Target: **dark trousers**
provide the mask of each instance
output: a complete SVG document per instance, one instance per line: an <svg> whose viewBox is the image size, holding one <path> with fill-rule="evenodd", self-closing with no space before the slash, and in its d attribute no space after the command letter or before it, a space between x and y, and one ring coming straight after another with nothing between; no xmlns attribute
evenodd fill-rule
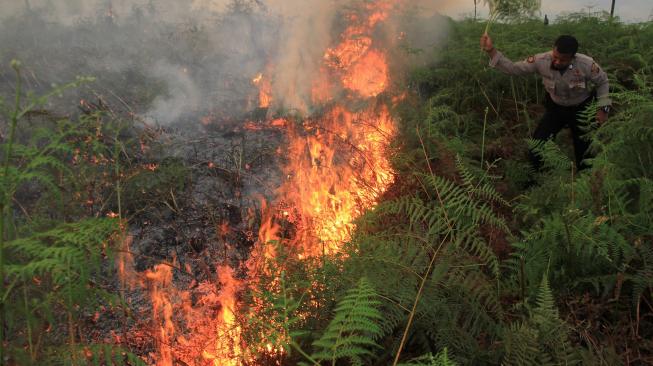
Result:
<svg viewBox="0 0 653 366"><path fill-rule="evenodd" d="M593 101L594 96L589 98L579 105L567 107L555 104L547 93L545 103L546 111L535 130L533 134L533 139L543 141L555 138L561 129L568 126L571 130L574 148L576 168L579 170L589 167L582 163L590 144L589 139L586 139L582 130L583 120L579 113L585 110L589 104ZM529 151L529 157L533 166L537 171L541 170L542 162L540 158L533 151Z"/></svg>

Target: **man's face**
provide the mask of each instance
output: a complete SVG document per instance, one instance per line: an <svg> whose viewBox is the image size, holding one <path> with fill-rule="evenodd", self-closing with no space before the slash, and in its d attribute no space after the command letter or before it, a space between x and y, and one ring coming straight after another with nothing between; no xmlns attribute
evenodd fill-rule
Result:
<svg viewBox="0 0 653 366"><path fill-rule="evenodd" d="M570 66L574 56L570 54L565 54L558 52L557 48L554 47L553 52L553 57L551 65L552 68L558 70L563 70Z"/></svg>

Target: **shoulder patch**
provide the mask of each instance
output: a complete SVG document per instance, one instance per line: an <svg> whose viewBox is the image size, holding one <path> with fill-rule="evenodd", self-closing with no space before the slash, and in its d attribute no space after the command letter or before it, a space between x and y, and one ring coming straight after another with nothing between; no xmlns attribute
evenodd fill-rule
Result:
<svg viewBox="0 0 653 366"><path fill-rule="evenodd" d="M535 62L535 58L534 56L530 56L527 58L527 62L529 63L533 63Z"/></svg>
<svg viewBox="0 0 653 366"><path fill-rule="evenodd" d="M592 74L598 74L600 72L600 68L596 63L592 63L591 70Z"/></svg>

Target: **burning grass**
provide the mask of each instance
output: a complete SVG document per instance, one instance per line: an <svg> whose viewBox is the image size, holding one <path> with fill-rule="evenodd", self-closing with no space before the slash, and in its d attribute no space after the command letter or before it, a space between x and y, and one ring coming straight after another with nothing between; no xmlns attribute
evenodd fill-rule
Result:
<svg viewBox="0 0 653 366"><path fill-rule="evenodd" d="M228 265L217 264L217 284L211 285L211 279L200 283L192 290L177 290L169 266L159 266L145 273L145 280L140 281L149 291L152 304L152 327L156 352L153 358L158 366L172 365L173 360L181 360L190 366L196 364L233 365L247 363L247 354L255 354L241 338L242 326L234 315L239 312L238 289L257 286L256 262L273 260L278 254L268 242L281 239L303 258L338 254L341 245L349 239L355 227L354 221L372 206L393 181L393 174L390 166L388 146L397 130L387 106L373 98L385 91L389 83L387 60L381 50L373 47L372 35L376 26L387 17L388 2L366 4L362 12L350 17L352 23L343 33L341 43L332 49L325 50L323 75L315 75L314 90L349 89L351 100L327 98L327 94L317 93L314 102L327 106L322 113L299 120L285 117L270 118L263 124L251 122L244 126L249 131L267 128L278 128L284 132L287 145L282 149L285 179L276 192L277 198L270 208L264 211L256 244L246 266L249 273L237 281ZM273 108L275 101L271 88L274 77L274 66L270 65L251 80L258 90L259 108ZM273 223L280 220L294 227L292 237L280 238L280 225ZM368 105L358 110L349 109L356 99ZM178 311L185 315L185 321L172 315ZM200 289L213 287L215 291L204 293ZM206 310L219 305L218 313ZM278 349L279 345L272 344L263 348ZM129 276L141 277L140 273L132 272ZM200 331L194 324L203 324ZM279 284L265 284L274 287Z"/></svg>

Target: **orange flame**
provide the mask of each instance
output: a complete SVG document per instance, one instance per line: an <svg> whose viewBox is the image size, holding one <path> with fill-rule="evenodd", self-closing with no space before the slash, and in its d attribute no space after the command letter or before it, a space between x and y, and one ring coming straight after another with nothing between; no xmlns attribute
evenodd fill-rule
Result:
<svg viewBox="0 0 653 366"><path fill-rule="evenodd" d="M348 240L354 227L353 221L366 209L372 206L380 195L392 181L393 176L390 164L386 157L386 144L395 131L394 123L385 107L354 113L342 107L336 107L315 122L317 127L313 135L305 136L306 131L290 131L290 146L288 156L292 157L286 168L287 175L291 177L279 190L279 195L293 204L298 213L300 233L295 240L303 249L306 254L313 255L324 253L331 254L338 251L340 244Z"/></svg>
<svg viewBox="0 0 653 366"><path fill-rule="evenodd" d="M265 260L276 258L276 253L274 245L270 242L280 239L279 232L281 227L273 221L273 211L268 206L265 200L262 199L261 206L262 219L258 234L258 239L257 244L254 248L247 263L247 265L250 275L254 276L260 271Z"/></svg>
<svg viewBox="0 0 653 366"><path fill-rule="evenodd" d="M354 220L375 203L379 196L394 180L387 152L389 142L396 132L396 127L386 106L377 106L373 100L368 100L368 107L362 110L352 111L346 107L347 103L339 103L320 116L307 120L302 127L289 123L289 135L288 162L284 171L289 178L279 190L277 194L297 212L293 217L299 229L295 242L309 255L336 253L341 244L349 239L354 226ZM372 98L384 92L389 85L389 69L385 54L375 46L373 38L374 27L388 17L393 1L381 0L365 4L367 17L355 12L349 16L351 25L341 34L341 43L325 51L322 72L313 81L313 103L328 103L332 87L325 75L333 74L339 76L341 86L354 92L358 98Z"/></svg>
<svg viewBox="0 0 653 366"><path fill-rule="evenodd" d="M172 272L171 267L164 264L158 264L153 269L146 272L146 278L149 282L150 297L152 301L152 307L154 330L153 334L156 340L159 358L157 359L156 366L172 366L173 362L173 356L172 341L174 336L175 328L172 318L173 310L172 301L165 289L170 286L172 278Z"/></svg>
<svg viewBox="0 0 653 366"><path fill-rule="evenodd" d="M327 66L341 73L341 81L344 87L358 93L363 97L373 97L386 90L389 78L387 61L384 53L374 48L373 34L374 28L378 23L387 20L393 1L385 1L368 2L366 8L369 13L367 18L362 19L354 13L349 17L352 24L341 34L342 42L335 47L328 49L325 53L324 58Z"/></svg>
<svg viewBox="0 0 653 366"><path fill-rule="evenodd" d="M364 97L373 97L381 93L386 89L388 82L388 67L383 53L375 50L370 50L355 64L353 65L343 77L342 81L344 86L349 89L357 92Z"/></svg>
<svg viewBox="0 0 653 366"><path fill-rule="evenodd" d="M368 99L366 108L354 111L347 108L347 103L337 103L321 115L309 118L301 124L282 119L272 120L269 125L287 128L288 145L284 155L288 157L284 170L287 179L277 191L279 206L289 208L282 210L283 218L295 224L296 232L293 241L298 258L339 252L341 244L349 240L356 218L373 205L395 178L388 157L388 144L396 132L396 126L386 106L369 99L384 92L389 84L389 70L385 54L373 44L372 34L375 25L387 18L390 2L380 1L368 6L368 18L351 16L352 26L344 31L341 44L326 51L321 72L312 81L312 102L324 105L333 105L333 75L339 76L339 85L355 93L355 97ZM273 221L271 211L264 203L258 241L247 264L250 275L256 276L263 260L276 258L275 247L267 242L280 239L280 227ZM253 80L259 87L260 106L268 106L271 99L268 79L261 74ZM268 354L279 351L270 343L267 347ZM268 67L265 75L272 74L272 69ZM274 287L275 283L266 285Z"/></svg>
<svg viewBox="0 0 653 366"><path fill-rule="evenodd" d="M295 236L292 241L297 258L337 253L343 243L349 240L357 218L374 204L395 179L388 157L389 142L396 133L396 126L387 107L374 97L386 91L390 83L388 61L383 49L374 41L374 28L387 18L394 0L378 0L364 3L364 9L347 17L351 25L341 34L340 43L325 51L319 74L306 81L312 88L312 101L322 113L300 121L283 118L248 123L243 127L248 131L273 127L287 131L287 146L278 148L277 155L288 157L283 170L287 178L277 190L278 199L274 207L282 209L278 214L295 225ZM172 267L161 264L146 272L141 284L149 289L152 305L157 352L154 358L157 366L171 366L177 359L190 366L219 365L235 366L250 362L247 347L242 338L243 329L237 315L238 305L237 294L246 284L235 278L232 269L226 266L218 266L218 285L208 282L197 283L193 280L187 291L179 291L172 286ZM267 243L281 239L281 229L274 219L274 210L263 203L263 215L257 242L246 265L250 276L255 276L261 268L261 261L276 258L276 247ZM268 66L265 71L255 76L251 82L258 87L258 103L261 108L268 108L273 103L272 86L273 66ZM258 351L283 355L283 347L269 343ZM175 316L178 310L183 317L184 333L176 335ZM229 232L228 225L219 226L219 237L226 242ZM336 91L346 89L349 100L334 100ZM211 122L207 115L203 123Z"/></svg>
<svg viewBox="0 0 653 366"><path fill-rule="evenodd" d="M233 277L233 270L227 266L219 266L218 271L219 280L221 287L221 291L219 296L219 300L221 307L217 320L216 337L213 349L203 351L202 356L204 359L211 360L214 366L237 366L241 364L239 357L243 354L240 346L241 336L241 329L236 321L236 317L234 312L237 307L236 300L236 295L240 286L240 282Z"/></svg>
<svg viewBox="0 0 653 366"><path fill-rule="evenodd" d="M266 108L270 106L272 100L271 93L272 84L269 78L265 77L263 73L259 73L256 77L252 79L252 83L257 86L258 86L259 90L259 107Z"/></svg>

